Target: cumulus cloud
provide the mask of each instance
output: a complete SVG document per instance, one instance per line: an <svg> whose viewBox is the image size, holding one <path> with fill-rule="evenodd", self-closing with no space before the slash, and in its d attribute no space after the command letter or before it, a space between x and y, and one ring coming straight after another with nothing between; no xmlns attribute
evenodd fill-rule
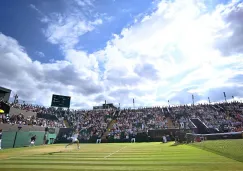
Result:
<svg viewBox="0 0 243 171"><path fill-rule="evenodd" d="M25 99L27 101L37 102L49 106L52 94L59 94L68 95L72 96L74 101L79 104L86 104L86 100L93 94L98 92L102 92L102 86L90 77L85 75L85 68L81 71L75 69L75 66L68 61L56 61L52 63L41 63L37 61L34 61L29 57L24 48L19 45L17 41L10 37L5 36L1 32L0 37L0 55L1 59L0 66L0 81L3 86L10 87L14 92L18 94L21 99ZM87 105L82 107L88 107Z"/></svg>
<svg viewBox="0 0 243 171"><path fill-rule="evenodd" d="M77 50L74 45L78 43L80 37L87 32L91 32L98 25L103 23L101 19L89 20L78 15L65 16L65 14L55 14L48 22L44 32L49 42L60 46L64 55L64 60L44 64L37 61L32 61L21 46L14 39L0 34L0 53L2 61L0 65L0 81L18 92L25 98L30 98L34 101L44 102L48 104L52 93L67 94L72 96L72 100L75 106L96 105L106 100L115 104L121 103L121 107L130 107L134 97L136 106L165 105L169 99L171 104L176 103L190 103L192 93L197 101L203 101L210 97L212 101L219 101L223 99L222 92L226 92L229 96L242 97L243 56L242 51L242 16L243 3L233 1L225 5L219 5L211 12L202 0L185 0L165 1L161 0L152 13L144 15L132 25L123 29L120 34L114 35L112 39L107 42L107 46L102 50L89 54L81 50ZM84 6L83 1L77 1L80 6ZM6 67L9 60L17 62L10 64ZM14 79L9 80L6 75Z"/></svg>
<svg viewBox="0 0 243 171"><path fill-rule="evenodd" d="M48 28L44 32L47 38L48 36L48 41L54 44L62 44L64 48L71 48L78 43L78 38L82 35L88 32L93 30L95 28L94 26L102 23L102 20L97 20L90 22L85 21L81 19L78 19L75 17L66 18L60 15L58 15L52 19L50 25L49 23ZM53 22L53 20L54 20L59 22Z"/></svg>
<svg viewBox="0 0 243 171"><path fill-rule="evenodd" d="M37 51L36 54L40 57L42 58L46 56L45 55L43 52Z"/></svg>
<svg viewBox="0 0 243 171"><path fill-rule="evenodd" d="M93 0L73 0L75 1L77 5L81 6L85 6L90 5L88 6L93 6Z"/></svg>
<svg viewBox="0 0 243 171"><path fill-rule="evenodd" d="M242 54L243 52L243 41L242 43L243 35L243 4L241 3L235 3L235 5L229 5L227 9L221 8L217 9L222 13L223 13L223 18L225 22L228 26L221 29L223 30L220 30L221 35L218 39L216 43L216 47L218 47L224 55L229 56L229 55Z"/></svg>
<svg viewBox="0 0 243 171"><path fill-rule="evenodd" d="M72 48L78 43L79 39L79 37L83 35L88 32L95 30L95 26L102 24L103 20L98 17L100 16L94 17L89 17L91 14L93 6L93 1L89 0L79 1L81 0L76 0L72 2L67 1L66 4L67 8L66 9L63 13L54 12L49 15L45 15L41 20L42 22L47 24L47 28L43 30L44 34L47 38L48 41L53 44L60 44L63 49L64 50Z"/></svg>
<svg viewBox="0 0 243 171"><path fill-rule="evenodd" d="M41 14L43 13L33 4L30 4L29 7Z"/></svg>
<svg viewBox="0 0 243 171"><path fill-rule="evenodd" d="M159 99L159 104L166 104L168 99L175 103L191 103L191 94L196 93L201 96L201 94L209 95L216 100L223 97L214 98L213 94L207 92L217 88L222 91L223 87L231 92L229 94L237 94L236 92L232 92L227 87L235 86L243 83L239 78L238 83L230 81L233 76L237 80L237 75L242 73L242 68L243 64L242 53L240 52L241 42L235 43L230 50L234 53L225 54L226 46L238 36L240 41L240 35L241 18L239 13L242 9L242 3L234 1L226 5L220 5L212 12L207 12L207 9L203 1L181 1L177 0L172 2L162 1L158 4L157 8L153 13L143 17L140 22L136 22L132 27L124 28L120 35L114 35L114 39L110 40L107 46L102 52L106 61L106 69L105 74L113 84L122 88L133 88L143 91L144 101L148 104L157 104ZM124 79L123 75L135 75L140 78L137 80L130 80L128 76L127 83L118 85L119 82L116 75ZM232 33L229 41L223 41L226 32ZM113 78L109 71L114 71ZM220 43L219 48L213 48ZM143 99L142 94L139 98ZM133 96L129 95L130 99ZM147 93L152 91L154 93Z"/></svg>

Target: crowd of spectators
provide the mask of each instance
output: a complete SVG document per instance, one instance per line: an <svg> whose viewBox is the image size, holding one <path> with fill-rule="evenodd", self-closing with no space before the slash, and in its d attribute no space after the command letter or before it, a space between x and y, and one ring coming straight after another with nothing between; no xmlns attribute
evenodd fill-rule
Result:
<svg viewBox="0 0 243 171"><path fill-rule="evenodd" d="M72 127L80 131L80 138L84 140L88 140L93 136L98 137L102 137L103 135L106 131L108 125L111 121L113 117L113 115L115 111L111 109L106 109L108 110L93 110L81 111L73 110L69 111L69 113L66 117L70 124L72 124Z"/></svg>
<svg viewBox="0 0 243 171"><path fill-rule="evenodd" d="M9 106L13 108L20 109L27 112L34 112L37 116L25 116L21 113L14 115L5 114L0 116L0 123L16 124L21 125L29 125L47 127L57 127L61 128L70 127L80 131L80 138L85 140L89 140L92 136L101 137L106 130L108 125L112 119L115 110L110 109L102 110L72 110L60 108L49 107L49 108L41 106L36 105L24 104L12 103L8 103Z"/></svg>
<svg viewBox="0 0 243 171"><path fill-rule="evenodd" d="M14 108L23 110L35 112L39 112L46 109L45 107L37 105L28 104L22 103L24 104L14 103L9 103L10 106Z"/></svg>
<svg viewBox="0 0 243 171"><path fill-rule="evenodd" d="M139 133L140 132L148 132L148 130L157 129L164 129L168 128L168 118L166 118L161 107L154 107L152 108L143 108L134 110L128 109L121 110L113 126L109 131L108 137L111 138L111 137L115 139L127 139L135 134Z"/></svg>
<svg viewBox="0 0 243 171"><path fill-rule="evenodd" d="M30 125L34 126L49 127L57 127L62 128L60 127L65 127L65 125L63 121L60 120L62 119L56 120L50 120L43 118L38 118L35 116L28 116L26 117L21 113L17 115L11 115L11 116L8 114L4 115L0 115L0 123L14 124L21 125Z"/></svg>
<svg viewBox="0 0 243 171"><path fill-rule="evenodd" d="M11 103L7 103L10 107L22 110L18 114L14 113L10 113L1 114L0 117L0 123L4 123L22 125L30 125L34 126L51 127L57 127L62 128L60 127L65 127L64 120L63 118L58 116L58 110L57 110L53 108L46 108L42 106L25 104ZM28 115L26 116L24 112L31 112L29 111L34 112L35 115L30 116ZM55 117L52 116L54 115ZM42 117L37 117L40 116Z"/></svg>
<svg viewBox="0 0 243 171"><path fill-rule="evenodd" d="M230 103L219 103L209 104L187 105L182 105L162 107L145 108L133 110L129 109L121 111L115 122L112 127L109 131L108 137L116 139L127 139L132 134L136 134L140 132L148 132L148 130L159 129L165 129L173 127L176 128L183 128L190 129L194 126L190 119L197 118L208 128L212 128L220 132L243 131L243 104L239 102L232 102Z"/></svg>
<svg viewBox="0 0 243 171"><path fill-rule="evenodd" d="M188 105L180 106L176 106L169 108L169 112L173 121L174 125L189 128L191 123L190 119L194 118L198 118L209 128L213 128L217 130L222 130L222 125L227 125L227 130L230 131L240 131L242 130L243 122L243 104L239 102L232 102L230 103L225 103L205 104L201 104L193 106L186 106Z"/></svg>
<svg viewBox="0 0 243 171"><path fill-rule="evenodd" d="M42 106L25 104L19 104L15 103L9 104L11 107L27 111L31 111L36 113L36 116L25 116L21 113L17 115L0 115L0 123L31 125L36 125L46 127L71 127L80 131L82 140L89 140L92 136L101 137L106 133L107 133L108 138L121 139L126 139L140 132L148 132L148 130L158 129L179 128L191 128L192 122L189 120L193 118L198 118L209 128L214 128L220 131L221 125L228 125L228 131L242 131L243 121L243 103L237 102L233 102L231 103L201 104L195 105L182 105L174 106L131 109L125 109L117 111L112 109L100 110L66 110L59 108L55 108L51 107L47 108ZM111 127L110 125L111 121L113 121Z"/></svg>

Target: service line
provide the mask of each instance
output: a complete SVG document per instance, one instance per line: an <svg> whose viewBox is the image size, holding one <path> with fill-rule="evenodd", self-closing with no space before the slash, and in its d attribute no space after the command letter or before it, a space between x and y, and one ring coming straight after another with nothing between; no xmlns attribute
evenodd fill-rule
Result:
<svg viewBox="0 0 243 171"><path fill-rule="evenodd" d="M111 156L116 153L117 153L121 150L122 150L128 146L124 146L126 147L123 147L118 150L114 152L109 154L110 155L108 155L103 158L107 158Z"/></svg>

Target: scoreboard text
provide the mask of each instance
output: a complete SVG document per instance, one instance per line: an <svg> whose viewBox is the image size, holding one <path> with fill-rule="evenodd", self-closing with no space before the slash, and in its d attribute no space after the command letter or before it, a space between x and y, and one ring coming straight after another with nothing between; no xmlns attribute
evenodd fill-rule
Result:
<svg viewBox="0 0 243 171"><path fill-rule="evenodd" d="M51 106L56 107L62 107L69 108L70 106L71 97L70 96L66 96L58 95L53 94L52 99L52 101Z"/></svg>

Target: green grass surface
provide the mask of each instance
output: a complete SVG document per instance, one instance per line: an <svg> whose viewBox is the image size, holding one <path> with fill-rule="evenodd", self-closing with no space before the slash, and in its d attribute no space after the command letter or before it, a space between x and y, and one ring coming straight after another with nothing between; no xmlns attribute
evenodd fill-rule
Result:
<svg viewBox="0 0 243 171"><path fill-rule="evenodd" d="M129 144L123 143L125 144L81 144L81 149L77 150L75 145L71 146L66 150L63 145L52 145L29 148L9 149L0 151L0 171L28 171L32 170L37 171L45 171L49 170L64 171L93 170L102 170L106 171L113 170L149 170L153 171L157 170L178 171L227 171L243 171L243 163L225 157L220 155L191 146L185 145L171 146L171 143L166 144L156 143L143 143Z"/></svg>
<svg viewBox="0 0 243 171"><path fill-rule="evenodd" d="M239 161L243 162L243 140L241 139L237 139L239 140L225 140L209 141L205 141L198 143L193 143L192 145L208 151L213 152L217 154L225 156Z"/></svg>

